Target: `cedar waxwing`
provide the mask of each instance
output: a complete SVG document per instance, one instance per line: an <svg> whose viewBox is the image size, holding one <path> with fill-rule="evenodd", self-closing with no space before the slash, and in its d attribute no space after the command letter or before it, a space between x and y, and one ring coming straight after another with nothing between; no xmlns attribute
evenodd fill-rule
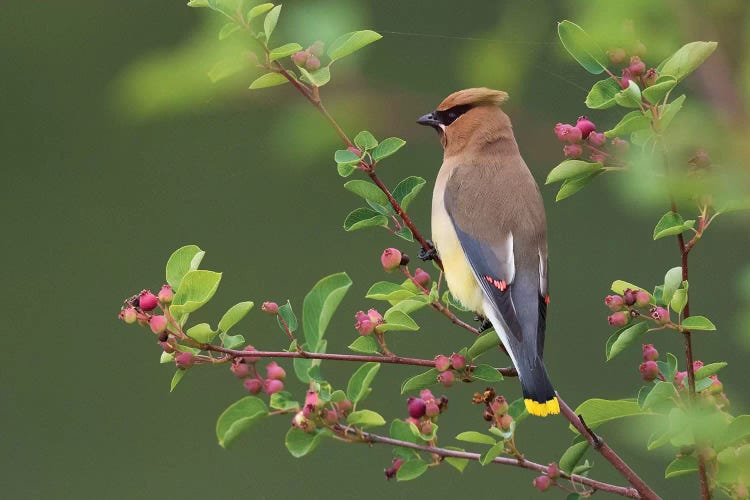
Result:
<svg viewBox="0 0 750 500"><path fill-rule="evenodd" d="M432 235L435 247L443 263L445 276L452 295L464 305L490 321L507 351L518 373L526 408L532 415L543 416L559 413L559 403L542 361L548 298L547 291L547 252L545 211L539 189L519 151L509 118L498 106L508 98L507 93L486 88L474 88L456 92L445 98L435 111L419 118L418 123L436 128L444 150L444 159L434 187L432 209Z"/></svg>

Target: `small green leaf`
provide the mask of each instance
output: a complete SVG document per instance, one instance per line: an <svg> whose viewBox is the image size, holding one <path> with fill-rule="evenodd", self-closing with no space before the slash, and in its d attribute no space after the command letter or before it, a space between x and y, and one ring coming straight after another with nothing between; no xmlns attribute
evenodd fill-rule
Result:
<svg viewBox="0 0 750 500"><path fill-rule="evenodd" d="M707 318L703 316L691 316L685 319L684 319L681 325L684 328L688 330L711 331L716 330L716 326Z"/></svg>
<svg viewBox="0 0 750 500"><path fill-rule="evenodd" d="M653 85L643 90L642 95L647 101L653 104L657 104L665 97L670 90L676 86L677 80L671 76L660 76Z"/></svg>
<svg viewBox="0 0 750 500"><path fill-rule="evenodd" d="M269 55L269 60L274 61L281 58L289 56L299 51L303 50L303 48L300 44L296 43L288 43L274 49L270 50Z"/></svg>
<svg viewBox="0 0 750 500"><path fill-rule="evenodd" d="M680 111L685 100L687 96L683 95L668 104L662 112L662 117L660 123L661 131L666 130L669 125L678 112Z"/></svg>
<svg viewBox="0 0 750 500"><path fill-rule="evenodd" d="M495 445L497 440L492 437L482 433L474 431L466 431L457 435L456 440L478 444Z"/></svg>
<svg viewBox="0 0 750 500"><path fill-rule="evenodd" d="M682 47L660 65L659 74L663 76L667 75L673 77L678 81L682 80L700 66L715 50L717 46L717 42L710 42L697 41L686 44Z"/></svg>
<svg viewBox="0 0 750 500"><path fill-rule="evenodd" d="M381 205L388 205L388 199L384 193L373 183L365 180L353 180L345 183L344 187L351 192L365 199Z"/></svg>
<svg viewBox="0 0 750 500"><path fill-rule="evenodd" d="M416 479L428 470L428 466L422 459L413 459L407 461L401 465L397 472L396 477L398 481L406 481Z"/></svg>
<svg viewBox="0 0 750 500"><path fill-rule="evenodd" d="M254 305L253 301L247 301L245 302L241 302L231 307L222 317L218 326L221 331L227 332L243 318L247 315Z"/></svg>
<svg viewBox="0 0 750 500"><path fill-rule="evenodd" d="M278 410L295 410L300 407L299 403L293 398L292 394L286 391L280 391L282 392L275 393L271 395L269 404L271 408Z"/></svg>
<svg viewBox="0 0 750 500"><path fill-rule="evenodd" d="M366 354L375 354L380 352L379 346L376 340L370 336L360 336L351 344L347 347L352 351Z"/></svg>
<svg viewBox="0 0 750 500"><path fill-rule="evenodd" d="M174 362L174 353L172 353L162 352L160 356L160 364L164 364Z"/></svg>
<svg viewBox="0 0 750 500"><path fill-rule="evenodd" d="M401 394L404 394L409 391L420 390L428 387L437 383L437 377L439 373L436 369L432 368L427 371L406 380L402 385L401 390Z"/></svg>
<svg viewBox="0 0 750 500"><path fill-rule="evenodd" d="M473 359L494 348L500 344L500 340L499 337L494 330L492 330L483 334L477 338L468 351L469 358Z"/></svg>
<svg viewBox="0 0 750 500"><path fill-rule="evenodd" d="M370 30L364 30L344 34L332 42L328 49L328 55L333 62L340 59L382 38L380 34Z"/></svg>
<svg viewBox="0 0 750 500"><path fill-rule="evenodd" d="M327 437L331 435L331 431L324 429L315 433L309 434L295 427L291 427L287 433L285 439L285 445L290 454L296 458L302 457L314 451L321 442L323 437Z"/></svg>
<svg viewBox="0 0 750 500"><path fill-rule="evenodd" d="M387 423L381 415L373 411L364 409L352 412L347 418L347 424L364 428L382 426Z"/></svg>
<svg viewBox="0 0 750 500"><path fill-rule="evenodd" d="M647 450L652 451L661 447L669 443L672 433L668 431L667 432L660 431L652 433L649 439L647 445Z"/></svg>
<svg viewBox="0 0 750 500"><path fill-rule="evenodd" d="M229 406L219 417L216 426L216 434L220 445L225 448L229 446L240 434L246 431L257 422L268 415L268 410L265 404L261 399L251 396L246 396Z"/></svg>
<svg viewBox="0 0 750 500"><path fill-rule="evenodd" d="M369 362L360 366L351 377L348 383L346 392L349 400L355 404L364 399L370 393L370 385L380 368L380 364L375 362Z"/></svg>
<svg viewBox="0 0 750 500"><path fill-rule="evenodd" d="M366 298L377 300L399 301L417 296L414 292L408 290L397 284L389 282L378 282L373 284L366 294Z"/></svg>
<svg viewBox="0 0 750 500"><path fill-rule="evenodd" d="M188 314L197 310L209 301L215 293L219 285L222 274L216 272L204 270L192 270L185 274L174 296L170 309L171 313L178 322L184 314Z"/></svg>
<svg viewBox="0 0 750 500"><path fill-rule="evenodd" d="M679 234L693 227L695 221L689 221L686 223L681 216L677 213L670 211L663 215L656 225L653 232L653 239L656 240L665 237Z"/></svg>
<svg viewBox="0 0 750 500"><path fill-rule="evenodd" d="M604 170L599 170L591 174L573 178L569 178L564 181L556 197L556 201L560 201L576 193L582 189Z"/></svg>
<svg viewBox="0 0 750 500"><path fill-rule="evenodd" d="M338 166L345 165L355 165L359 163L360 157L351 151L347 149L345 150L338 150L335 152L334 159Z"/></svg>
<svg viewBox="0 0 750 500"><path fill-rule="evenodd" d="M419 330L419 327L415 321L407 314L400 310L391 307L384 315L385 323L379 326L379 330L383 332L392 331L415 331Z"/></svg>
<svg viewBox="0 0 750 500"><path fill-rule="evenodd" d="M668 465L665 471L665 478L669 479L675 477L698 471L698 466L697 459L693 456L684 456L676 459Z"/></svg>
<svg viewBox="0 0 750 500"><path fill-rule="evenodd" d="M240 29L240 26L233 22L224 25L221 29L218 35L219 40L223 40L227 38Z"/></svg>
<svg viewBox="0 0 750 500"><path fill-rule="evenodd" d="M395 235L409 242L413 242L414 240L413 235L410 229L406 226L402 226L400 230L395 233Z"/></svg>
<svg viewBox="0 0 750 500"><path fill-rule="evenodd" d="M645 322L640 322L623 329L619 333L613 340L611 344L607 342L606 358L608 362L620 353L627 347L637 341L649 328L649 324Z"/></svg>
<svg viewBox="0 0 750 500"><path fill-rule="evenodd" d="M277 5L271 9L266 16L263 23L265 36L266 41L268 42L277 24L282 5Z"/></svg>
<svg viewBox="0 0 750 500"><path fill-rule="evenodd" d="M200 323L188 329L186 333L189 337L200 343L210 343L214 339L218 332L213 330L208 323Z"/></svg>
<svg viewBox="0 0 750 500"><path fill-rule="evenodd" d="M417 444L418 440L419 431L414 424L397 419L391 422L391 424L389 433L391 438Z"/></svg>
<svg viewBox="0 0 750 500"><path fill-rule="evenodd" d="M494 445L488 450L480 456L480 463L482 466L486 465L490 463L505 450L505 443L501 440Z"/></svg>
<svg viewBox="0 0 750 500"><path fill-rule="evenodd" d="M750 437L750 415L739 415L733 419L724 432L716 447L718 449L734 444Z"/></svg>
<svg viewBox="0 0 750 500"><path fill-rule="evenodd" d="M657 411L664 408L665 406L669 407L674 406L674 400L677 396L674 386L671 382L665 382L657 381L652 389L646 397L643 403L643 407L649 409Z"/></svg>
<svg viewBox="0 0 750 500"><path fill-rule="evenodd" d="M406 211L413 200L421 190L426 182L423 178L415 176L411 176L402 180L393 191L392 194L403 210Z"/></svg>
<svg viewBox="0 0 750 500"><path fill-rule="evenodd" d="M583 440L572 445L564 452L558 463L560 469L569 474L571 474L574 469L582 459L589 448L589 443L587 440Z"/></svg>
<svg viewBox="0 0 750 500"><path fill-rule="evenodd" d="M675 291L670 301L670 305L673 310L679 314L681 314L684 308L688 301L688 294L687 290L681 288Z"/></svg>
<svg viewBox="0 0 750 500"><path fill-rule="evenodd" d="M306 341L311 345L318 345L322 339L333 315L351 286L352 282L348 275L344 272L330 275L319 280L305 297L303 303L303 330Z"/></svg>
<svg viewBox="0 0 750 500"><path fill-rule="evenodd" d="M716 213L719 214L729 213L737 211L745 211L750 210L750 199L746 200L731 200L726 202L722 204L716 209Z"/></svg>
<svg viewBox="0 0 750 500"><path fill-rule="evenodd" d="M623 90L615 96L615 100L618 105L628 108L640 108L642 99L640 88L634 80L629 80L627 88Z"/></svg>
<svg viewBox="0 0 750 500"><path fill-rule="evenodd" d="M620 295L624 294L625 290L629 289L634 290L641 290L646 291L644 288L622 280L615 280L611 286L611 290L615 293Z"/></svg>
<svg viewBox="0 0 750 500"><path fill-rule="evenodd" d="M405 145L405 141L396 137L392 137L385 139L381 142L372 150L371 155L374 161L376 162L395 154L399 149Z"/></svg>
<svg viewBox="0 0 750 500"><path fill-rule="evenodd" d="M585 104L592 109L607 109L616 105L615 97L617 96L622 89L618 83L611 78L607 78L607 79L596 82L586 97Z"/></svg>
<svg viewBox="0 0 750 500"><path fill-rule="evenodd" d="M282 74L274 72L264 74L255 80L250 84L249 89L258 89L271 87L281 85L288 81Z"/></svg>
<svg viewBox="0 0 750 500"><path fill-rule="evenodd" d="M187 371L188 370L182 369L178 369L174 374L171 380L170 385L170 392L173 392L176 387L180 382L184 376Z"/></svg>
<svg viewBox="0 0 750 500"><path fill-rule="evenodd" d="M243 0L207 0L206 5L213 10L221 13L233 20L235 15L237 11L241 6Z"/></svg>
<svg viewBox="0 0 750 500"><path fill-rule="evenodd" d="M369 150L377 146L378 142L372 134L368 131L361 131L355 136L354 141L355 145L361 150Z"/></svg>
<svg viewBox="0 0 750 500"><path fill-rule="evenodd" d="M545 184L549 184L584 175L589 175L602 169L602 163L592 163L580 160L565 160L550 171L547 177Z"/></svg>
<svg viewBox="0 0 750 500"><path fill-rule="evenodd" d="M243 335L229 335L223 332L219 334L222 346L228 349L234 349L244 344L245 343L245 339Z"/></svg>
<svg viewBox="0 0 750 500"><path fill-rule="evenodd" d="M208 0L189 0L187 4L188 7L199 8L206 7L210 6L208 4Z"/></svg>
<svg viewBox="0 0 750 500"><path fill-rule="evenodd" d="M444 461L462 473L470 461L468 459L448 456L444 458ZM450 446L446 446L445 449L455 451L463 452L466 451L462 448Z"/></svg>
<svg viewBox="0 0 750 500"><path fill-rule="evenodd" d="M600 74L605 70L607 62L606 52L579 26L567 20L558 23L558 35L564 47L577 62L589 72L593 74Z"/></svg>
<svg viewBox="0 0 750 500"><path fill-rule="evenodd" d="M176 291L179 287L184 276L190 271L197 269L205 253L197 245L187 245L178 249L170 256L166 265L166 280L172 287Z"/></svg>
<svg viewBox="0 0 750 500"><path fill-rule="evenodd" d="M587 425L592 429L597 427L604 423L618 419L631 416L649 414L642 410L636 401L632 399L614 400L609 400L594 398L584 402L574 411L578 415L582 415ZM574 432L578 432L571 424L570 429Z"/></svg>
<svg viewBox="0 0 750 500"><path fill-rule="evenodd" d="M249 11L247 17L248 22L257 17L264 14L273 8L273 3L264 3L253 7Z"/></svg>
<svg viewBox="0 0 750 500"><path fill-rule="evenodd" d="M330 72L329 66L324 66L314 71L309 71L303 67L298 67L301 74L300 79L316 87L321 87L328 83L331 77Z"/></svg>
<svg viewBox="0 0 750 500"><path fill-rule="evenodd" d="M517 425L528 416L528 413L525 406L524 398L522 397L512 402L509 406L508 413L514 420Z"/></svg>
<svg viewBox="0 0 750 500"><path fill-rule="evenodd" d="M498 370L491 366L486 364L482 364L477 366L472 370L471 374L473 379L489 382L493 382L502 381L503 377Z"/></svg>
<svg viewBox="0 0 750 500"><path fill-rule="evenodd" d="M294 333L298 327L298 321L296 316L293 311L291 304L288 300L287 303L279 307L279 316L283 319L286 324L286 328L288 328L290 332ZM279 318L277 318L277 322L282 332L286 333L286 329Z"/></svg>
<svg viewBox="0 0 750 500"><path fill-rule="evenodd" d="M387 227L389 222L387 217L379 214L373 210L366 208L357 208L348 214L344 222L343 228L347 231L351 231L371 227Z"/></svg>
<svg viewBox="0 0 750 500"><path fill-rule="evenodd" d="M605 136L609 138L624 136L636 131L650 127L650 118L639 111L632 111L624 116L613 129L605 132Z"/></svg>
<svg viewBox="0 0 750 500"><path fill-rule="evenodd" d="M729 363L723 362L718 362L705 365L699 369L695 373L695 380L700 380L708 377L716 373L725 367Z"/></svg>
<svg viewBox="0 0 750 500"><path fill-rule="evenodd" d="M465 312L469 311L469 309L465 308L450 292L449 290L446 290L443 295L441 299L443 303L450 308Z"/></svg>

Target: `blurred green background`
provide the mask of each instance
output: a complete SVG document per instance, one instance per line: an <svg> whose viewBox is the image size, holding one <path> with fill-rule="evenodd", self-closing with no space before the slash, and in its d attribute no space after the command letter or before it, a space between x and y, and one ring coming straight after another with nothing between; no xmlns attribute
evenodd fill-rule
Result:
<svg viewBox="0 0 750 500"><path fill-rule="evenodd" d="M384 247L396 244L414 256L418 248L393 240L384 232L344 233L342 219L360 201L342 188L332 160L338 139L290 87L246 91L258 70L246 70L214 86L205 74L224 53L240 53L248 42L239 35L219 43L217 14L184 6L184 2L69 0L65 2L5 2L0 19L3 175L0 203L4 216L4 286L0 292L6 323L0 368L1 474L4 498L375 498L534 497L529 471L473 464L462 474L444 467L410 483L386 482L381 471L390 464L390 449L328 442L307 459L293 459L282 446L289 418L270 419L227 452L217 445L213 427L218 414L245 391L226 368L191 370L174 393L167 392L173 368L157 364L160 351L149 334L116 321L121 300L145 287L156 289L163 283L163 266L172 249L194 242L208 252L202 267L225 272L219 293L194 319L215 322L227 307L241 300L291 300L299 312L303 296L319 277L345 269L356 282L329 328L329 352L344 352L354 337L353 312L374 304L362 298L370 283L384 278L377 259ZM679 143L704 148L733 175L747 171L750 9L745 1L588 1L368 2L286 1L274 39L306 44L356 29L379 29L385 38L337 64L322 97L350 134L366 127L379 137L395 135L407 139L407 148L383 165L381 175L391 186L407 175L423 175L430 183L410 210L417 225L428 232L431 185L442 157L435 135L414 121L458 88L483 85L508 90L512 99L507 105L525 159L540 182L562 156L552 130L556 121L571 122L584 111L585 91L595 80L565 55L556 40L556 20L572 18L605 44L630 30L647 45L650 66L689 40L713 39L721 44L707 66L682 85L689 98ZM654 286L678 260L674 240L651 241L652 225L667 209L666 203L644 203L622 188L623 178L609 174L569 200L554 204L555 188L543 187L549 218L552 303L548 320L547 365L557 388L573 406L590 397L631 397L640 385L638 348L604 364L604 343L610 332L601 300L616 277ZM750 301L750 283L741 288L739 277L747 265L748 223L739 215L721 217L692 255L690 281L693 312L711 317L720 327L718 333L694 336L698 359L730 361L722 376L734 413L748 412L748 329L741 319ZM603 435L666 498L697 497L697 478L662 479L668 452L645 452L648 422L644 419L637 435L618 424L601 428ZM472 338L426 310L417 315L421 332L394 336L393 347L398 353L431 356L468 345ZM525 420L516 442L529 458L544 463L556 460L573 438L562 418ZM477 384L447 389L452 408L439 421L444 445L460 430L484 428L480 410L468 403ZM406 415L399 383L415 369L385 366L375 382L369 405L391 419ZM255 309L244 322L245 336L256 346L273 350L287 343L270 318ZM335 385L344 385L355 365L326 363L323 369ZM682 352L679 338L664 333L649 337L661 351ZM605 461L595 455L593 477L623 483ZM588 113L603 130L620 119L613 111ZM507 380L497 390L512 399L520 394L515 380ZM747 193L741 174L731 185ZM507 363L498 353L492 363Z"/></svg>

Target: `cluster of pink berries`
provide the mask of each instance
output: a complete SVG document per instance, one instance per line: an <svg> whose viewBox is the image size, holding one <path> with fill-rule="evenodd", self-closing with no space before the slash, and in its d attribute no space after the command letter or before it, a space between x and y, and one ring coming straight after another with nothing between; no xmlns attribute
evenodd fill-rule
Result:
<svg viewBox="0 0 750 500"><path fill-rule="evenodd" d="M403 253L399 250L395 248L386 248L381 255L381 264L386 272L393 272L408 264L410 260L409 256ZM427 288L430 284L431 278L430 274L421 268L417 268L413 276L415 282L423 288Z"/></svg>
<svg viewBox="0 0 750 500"><path fill-rule="evenodd" d="M622 156L629 150L629 143L625 140L617 137L608 142L604 133L596 132L596 125L585 116L580 116L575 125L559 123L555 126L554 131L558 139L565 144L563 151L566 158L573 159L585 158L593 162L605 164L614 157Z"/></svg>
<svg viewBox="0 0 750 500"><path fill-rule="evenodd" d="M385 323L383 316L375 309L369 309L367 313L363 311L358 311L355 315L355 327L361 336L368 336L376 330L378 326Z"/></svg>
<svg viewBox="0 0 750 500"><path fill-rule="evenodd" d="M284 369L273 360L265 366L266 375L265 379L259 375L256 364L261 358L253 356L244 356L233 359L230 369L236 377L242 379L245 387L250 394L257 394L262 391L269 395L282 391L284 388L284 381L286 377L286 373ZM253 346L249 345L242 350L250 352L257 351Z"/></svg>
<svg viewBox="0 0 750 500"><path fill-rule="evenodd" d="M548 466L546 475L541 475L536 477L532 482L533 487L542 492L547 491L552 485L556 484L556 480L560 477L560 471L559 466L555 463L550 463Z"/></svg>
<svg viewBox="0 0 750 500"><path fill-rule="evenodd" d="M648 293L642 290L634 290L627 288L622 295L609 295L605 297L604 303L613 313L608 316L608 321L611 326L622 327L628 324L631 318L641 317L650 319L660 325L666 325L671 324L670 313L668 309L660 306L650 306L651 297ZM648 314L643 314L638 310L648 308Z"/></svg>
<svg viewBox="0 0 750 500"><path fill-rule="evenodd" d="M513 418L508 412L509 406L504 396L497 396L493 388L487 387L483 393L475 393L472 400L472 404L485 404L485 410L483 416L484 420L492 423L491 425L500 429L506 432L510 431L513 422Z"/></svg>
<svg viewBox="0 0 750 500"><path fill-rule="evenodd" d="M311 390L307 392L303 408L295 414L292 420L292 426L299 429L308 434L314 433L318 427L330 427L338 424L340 419L347 416L351 411L353 407L352 402L348 399L335 403L326 403L315 390Z"/></svg>
<svg viewBox="0 0 750 500"><path fill-rule="evenodd" d="M641 89L647 88L655 83L658 78L658 73L655 68L647 69L646 65L640 57L645 54L645 48L641 43L630 56L624 48L615 48L608 51L609 58L611 63L617 65L624 65L621 71L620 86L624 89L628 87L631 80L635 81Z"/></svg>
<svg viewBox="0 0 750 500"><path fill-rule="evenodd" d="M448 408L448 398L444 396L436 398L429 389L420 390L420 397L411 397L407 399L407 406L409 417L404 421L414 424L420 431L422 435L429 436L433 434L433 426L438 416Z"/></svg>
<svg viewBox="0 0 750 500"><path fill-rule="evenodd" d="M308 70L313 71L319 69L321 65L320 58L323 54L324 50L324 43L321 41L316 41L306 49L292 54L291 59L297 66L302 67Z"/></svg>
<svg viewBox="0 0 750 500"><path fill-rule="evenodd" d="M462 355L454 352L450 357L441 354L436 356L434 359L435 363L435 368L439 373L436 381L446 387L452 386L456 379L456 374L453 370L460 372L462 377L467 365L466 358Z"/></svg>

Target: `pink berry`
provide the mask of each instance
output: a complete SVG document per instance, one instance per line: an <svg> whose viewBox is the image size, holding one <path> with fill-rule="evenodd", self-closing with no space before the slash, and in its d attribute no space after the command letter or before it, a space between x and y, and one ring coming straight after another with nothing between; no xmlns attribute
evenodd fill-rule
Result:
<svg viewBox="0 0 750 500"><path fill-rule="evenodd" d="M435 399L435 397L432 392L428 389L424 389L420 391L420 398L426 401Z"/></svg>
<svg viewBox="0 0 750 500"><path fill-rule="evenodd" d="M258 394L263 388L263 381L257 378L248 378L244 380L244 385L248 392L252 394Z"/></svg>
<svg viewBox="0 0 750 500"><path fill-rule="evenodd" d="M243 356L243 360L244 359L246 363L253 363L258 362L260 358L259 357L251 356ZM252 345L248 345L242 350L248 352L257 351Z"/></svg>
<svg viewBox="0 0 750 500"><path fill-rule="evenodd" d="M623 294L623 298L625 303L627 306L631 306L635 303L637 299L636 294L637 290L633 290L629 288L628 287Z"/></svg>
<svg viewBox="0 0 750 500"><path fill-rule="evenodd" d="M417 268L414 274L414 278L416 282L423 287L427 287L430 283L431 278L429 274L421 268Z"/></svg>
<svg viewBox="0 0 750 500"><path fill-rule="evenodd" d="M246 378L250 372L250 368L248 364L241 359L237 358L231 363L230 369L236 377L241 378Z"/></svg>
<svg viewBox="0 0 750 500"><path fill-rule="evenodd" d="M497 396L490 404L490 408L495 415L502 415L508 412L509 406L506 400L503 396Z"/></svg>
<svg viewBox="0 0 750 500"><path fill-rule="evenodd" d="M620 83L621 88L625 89L629 87L629 82L633 79L633 75L632 74L628 68L624 68L622 71Z"/></svg>
<svg viewBox="0 0 750 500"><path fill-rule="evenodd" d="M425 406L425 414L426 416L431 418L439 415L440 411L439 405L433 400L433 401L428 402ZM449 373L451 372L447 372L445 373Z"/></svg>
<svg viewBox="0 0 750 500"><path fill-rule="evenodd" d="M617 137L612 140L612 144L615 150L619 154L623 154L627 152L630 146L629 142L623 139Z"/></svg>
<svg viewBox="0 0 750 500"><path fill-rule="evenodd" d="M386 272L392 272L396 270L400 267L401 259L402 256L400 250L393 248L388 248L383 251L381 258L381 262L383 267Z"/></svg>
<svg viewBox="0 0 750 500"><path fill-rule="evenodd" d="M174 358L177 368L181 369L185 369L190 367L194 364L195 356L190 352L183 351L176 354Z"/></svg>
<svg viewBox="0 0 750 500"><path fill-rule="evenodd" d="M704 364L703 362L699 360L695 360L693 363L693 371L695 372L697 371L704 366Z"/></svg>
<svg viewBox="0 0 750 500"><path fill-rule="evenodd" d="M352 410L353 406L352 402L351 401L347 399L338 403L338 408L341 413L345 415Z"/></svg>
<svg viewBox="0 0 750 500"><path fill-rule="evenodd" d="M636 307L644 307L650 304L650 295L646 292L642 290L635 291L635 303L634 303Z"/></svg>
<svg viewBox="0 0 750 500"><path fill-rule="evenodd" d="M168 325L168 321L166 317L162 315L153 315L149 320L149 325L153 333L159 334L165 331Z"/></svg>
<svg viewBox="0 0 750 500"><path fill-rule="evenodd" d="M313 391L308 391L306 394L305 405L309 405L314 408L319 409L323 406L325 402L320 398L317 392Z"/></svg>
<svg viewBox="0 0 750 500"><path fill-rule="evenodd" d="M274 361L271 361L266 367L266 373L268 379L277 380L284 380L286 376L285 370Z"/></svg>
<svg viewBox="0 0 750 500"><path fill-rule="evenodd" d="M669 311L663 307L652 307L650 311L651 317L658 323L662 324L666 324L670 323L670 315Z"/></svg>
<svg viewBox="0 0 750 500"><path fill-rule="evenodd" d="M563 149L564 157L574 159L580 158L583 152L582 146L579 144L566 144Z"/></svg>
<svg viewBox="0 0 750 500"><path fill-rule="evenodd" d="M628 68L631 74L635 76L638 76L642 74L646 71L646 66L639 56L631 56L630 63Z"/></svg>
<svg viewBox="0 0 750 500"><path fill-rule="evenodd" d="M135 309L131 307L127 307L122 309L120 313L119 318L128 324L134 324L137 319L137 313Z"/></svg>
<svg viewBox="0 0 750 500"><path fill-rule="evenodd" d="M366 320L355 322L355 328L361 336L367 336L371 334L374 330L376 326L368 319L364 319Z"/></svg>
<svg viewBox="0 0 750 500"><path fill-rule="evenodd" d="M307 60L310 55L310 53L306 51L300 51L293 54L292 54L291 58L294 63L298 66L304 66Z"/></svg>
<svg viewBox="0 0 750 500"><path fill-rule="evenodd" d="M427 420L422 423L420 430L421 434L428 436L432 434L433 430L433 425L431 420Z"/></svg>
<svg viewBox="0 0 750 500"><path fill-rule="evenodd" d="M624 326L629 322L629 317L627 313L622 311L620 312L616 312L609 316L608 321L611 326L620 327Z"/></svg>
<svg viewBox="0 0 750 500"><path fill-rule="evenodd" d="M304 415L303 411L299 411L293 418L292 422L292 426L301 430L304 432L309 434L314 432L316 428L315 423Z"/></svg>
<svg viewBox="0 0 750 500"><path fill-rule="evenodd" d="M315 56L319 57L323 55L325 43L321 41L317 41L310 45L310 47L306 50L310 50L308 51Z"/></svg>
<svg viewBox="0 0 750 500"><path fill-rule="evenodd" d="M659 373L659 369L657 363L654 361L646 361L641 363L639 367L640 374L644 381L652 381L658 377Z"/></svg>
<svg viewBox="0 0 750 500"><path fill-rule="evenodd" d="M616 295L609 295L605 298L604 303L614 312L624 309L624 300L622 296Z"/></svg>
<svg viewBox="0 0 750 500"><path fill-rule="evenodd" d="M283 381L276 379L272 379L268 378L263 383L263 390L265 393L270 395L279 392L283 390L284 386Z"/></svg>
<svg viewBox="0 0 750 500"><path fill-rule="evenodd" d="M322 416L326 423L330 425L336 424L338 422L339 418L338 414L335 409L330 408L322 410Z"/></svg>
<svg viewBox="0 0 750 500"><path fill-rule="evenodd" d="M426 405L424 400L420 398L407 398L407 406L409 415L413 418L418 419L425 415Z"/></svg>
<svg viewBox="0 0 750 500"><path fill-rule="evenodd" d="M382 324L384 321L383 316L375 309L369 309L367 315L369 320L376 325Z"/></svg>
<svg viewBox="0 0 750 500"><path fill-rule="evenodd" d="M170 354L175 352L175 347L173 343L168 340L169 341L160 341L159 344L162 348L164 352Z"/></svg>
<svg viewBox="0 0 750 500"><path fill-rule="evenodd" d="M158 299L151 291L147 290L143 290L139 296L139 307L144 311L150 311L156 308L158 304Z"/></svg>
<svg viewBox="0 0 750 500"><path fill-rule="evenodd" d="M453 353L450 357L451 365L454 369L459 370L463 369L466 365L466 359L464 356L457 353Z"/></svg>
<svg viewBox="0 0 750 500"><path fill-rule="evenodd" d="M455 380L455 374L451 371L444 371L438 375L437 380L441 384L446 387L452 386Z"/></svg>
<svg viewBox="0 0 750 500"><path fill-rule="evenodd" d="M509 414L505 413L499 419L499 423L500 427L503 431L508 432L511 428L512 422L513 424L513 419Z"/></svg>
<svg viewBox="0 0 750 500"><path fill-rule="evenodd" d="M659 355L658 351L654 348L653 344L647 344L642 346L643 357L644 361L655 361L658 359Z"/></svg>
<svg viewBox="0 0 750 500"><path fill-rule="evenodd" d="M596 147L600 147L606 144L606 137L604 133L591 132L588 137L588 140L590 144Z"/></svg>
<svg viewBox="0 0 750 500"><path fill-rule="evenodd" d="M446 356L441 354L442 355L438 355L434 358L435 364L435 368L440 372L444 372L450 368L451 362L450 358Z"/></svg>
<svg viewBox="0 0 750 500"><path fill-rule="evenodd" d="M279 307L277 303L273 302L265 301L267 302L263 302L261 309L262 311L267 313L271 315L275 315L278 313Z"/></svg>
<svg viewBox="0 0 750 500"><path fill-rule="evenodd" d="M678 371L675 375L675 384L680 388L684 387L684 379L685 379L687 375L687 371Z"/></svg>
<svg viewBox="0 0 750 500"><path fill-rule="evenodd" d="M166 304L171 304L174 294L172 287L168 284L164 284L161 288L158 294L158 299L161 303Z"/></svg>
<svg viewBox="0 0 750 500"><path fill-rule="evenodd" d="M318 57L314 55L310 55L307 59L307 60L305 64L306 69L313 71L319 69L321 65L321 63Z"/></svg>
<svg viewBox="0 0 750 500"><path fill-rule="evenodd" d="M571 125L567 124L558 124L555 128L555 132L559 140L569 144L572 144L580 142L582 138L581 130Z"/></svg>
<svg viewBox="0 0 750 500"><path fill-rule="evenodd" d="M403 464L405 460L398 458L394 458L392 462L392 467L385 469L384 473L387 479L389 480L395 477L398 471Z"/></svg>
<svg viewBox="0 0 750 500"><path fill-rule="evenodd" d="M548 466L547 472L547 476L552 479L557 479L560 475L560 471L559 466L555 463L550 463Z"/></svg>
<svg viewBox="0 0 750 500"><path fill-rule="evenodd" d="M548 477L543 475L535 478L532 483L534 487L541 492L545 492L550 488L551 484L551 479Z"/></svg>
<svg viewBox="0 0 750 500"><path fill-rule="evenodd" d="M649 68L651 69L647 70L643 77L643 81L646 86L651 86L655 84L658 78L658 74L656 70L653 68Z"/></svg>
<svg viewBox="0 0 750 500"><path fill-rule="evenodd" d="M595 124L591 121L585 116L582 116L578 118L576 126L581 132L582 138L585 139L588 137L590 133L596 131Z"/></svg>
<svg viewBox="0 0 750 500"><path fill-rule="evenodd" d="M608 51L608 55L611 63L618 65L622 63L626 60L626 51L622 48L616 48Z"/></svg>

